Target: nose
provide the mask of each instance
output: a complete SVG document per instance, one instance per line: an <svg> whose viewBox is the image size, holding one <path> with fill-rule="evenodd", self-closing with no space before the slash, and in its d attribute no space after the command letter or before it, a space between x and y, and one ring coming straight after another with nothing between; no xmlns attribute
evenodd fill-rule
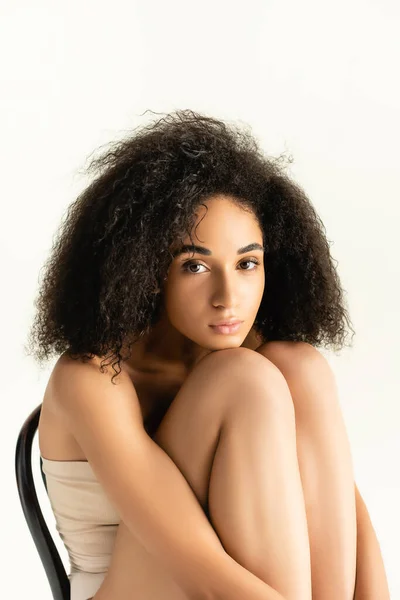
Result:
<svg viewBox="0 0 400 600"><path fill-rule="evenodd" d="M215 284L215 289L212 298L212 302L214 306L223 306L227 308L235 308L239 303L239 297L238 282L234 280L234 278L227 276L221 276Z"/></svg>

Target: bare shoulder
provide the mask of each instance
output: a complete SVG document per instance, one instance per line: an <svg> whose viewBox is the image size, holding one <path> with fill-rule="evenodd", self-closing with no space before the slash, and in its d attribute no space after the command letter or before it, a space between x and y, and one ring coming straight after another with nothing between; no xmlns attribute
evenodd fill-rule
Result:
<svg viewBox="0 0 400 600"><path fill-rule="evenodd" d="M127 373L123 371L110 383L114 370L108 366L107 371L101 372L101 359L96 357L87 363L72 359L66 355L62 355L54 366L45 390L38 429L40 451L42 455L53 460L87 460L87 455L78 438L82 435L81 426L94 427L107 427L112 431L114 423L116 429L120 428L122 418L135 423L138 429L143 428L143 419L135 387Z"/></svg>
<svg viewBox="0 0 400 600"><path fill-rule="evenodd" d="M110 363L102 369L102 363L106 364L103 358L95 355L93 358L84 361L80 359L72 359L67 353L63 353L58 359L54 366L53 372L57 373L67 371L76 370L82 372L97 372L103 375L107 374L110 376L115 373ZM121 370L121 374L123 374L124 370Z"/></svg>
<svg viewBox="0 0 400 600"><path fill-rule="evenodd" d="M98 385L100 381L104 386L112 385L126 385L130 379L123 368L118 375L110 364L102 368L102 359L98 356L94 356L91 360L84 361L77 359L73 359L66 354L62 354L55 364L49 380L54 387L62 385L63 390L68 391L70 387L74 387L77 383L82 384L94 382ZM114 383L110 380L114 374Z"/></svg>
<svg viewBox="0 0 400 600"><path fill-rule="evenodd" d="M112 403L121 405L125 403L135 405L140 412L139 401L132 381L127 372L123 369L117 375L110 365L102 371L101 366L102 359L96 356L92 359L84 362L80 360L73 359L64 353L57 361L50 376L46 392L51 398L52 409L61 416L66 417L74 410L79 411L85 410L94 411L97 404L103 408ZM106 408L104 414L108 413Z"/></svg>

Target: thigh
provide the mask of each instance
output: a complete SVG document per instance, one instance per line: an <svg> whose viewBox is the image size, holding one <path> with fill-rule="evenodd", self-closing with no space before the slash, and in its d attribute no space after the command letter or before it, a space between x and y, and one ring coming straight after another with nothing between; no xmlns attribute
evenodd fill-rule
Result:
<svg viewBox="0 0 400 600"><path fill-rule="evenodd" d="M284 380L279 370L265 357L247 348L238 348L213 352L201 359L187 378L170 406L153 437L154 441L170 456L188 482L208 518L208 490L212 464L222 424L233 403L241 400L237 390L251 390L252 386L281 384ZM142 546L121 520L116 536L111 564L113 586L118 580L118 590L123 590L122 596L127 595L156 599L171 598L178 600L184 599L182 592L161 566ZM244 399L249 405L253 403L252 396L251 392ZM101 594L107 599L107 578ZM116 590L114 586L112 590L114 597Z"/></svg>
<svg viewBox="0 0 400 600"><path fill-rule="evenodd" d="M287 386L286 381L277 367L270 361L261 355L249 349L240 347L235 349L228 349L208 354L199 362L188 377L170 406L153 437L154 441L170 456L190 485L207 516L208 490L212 465L222 425L236 403L246 404L246 409L255 410L254 404L260 400L260 395L252 394L252 390L263 386L267 389L276 386ZM274 395L269 395L265 402L273 401Z"/></svg>

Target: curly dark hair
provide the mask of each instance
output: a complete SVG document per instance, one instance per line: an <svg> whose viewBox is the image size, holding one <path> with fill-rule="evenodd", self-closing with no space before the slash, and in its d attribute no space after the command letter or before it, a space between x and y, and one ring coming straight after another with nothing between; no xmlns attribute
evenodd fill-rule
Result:
<svg viewBox="0 0 400 600"><path fill-rule="evenodd" d="M352 329L338 275L331 256L324 226L302 188L284 172L285 155L267 159L249 130L188 110L179 110L146 126L139 127L128 138L114 142L99 157L92 159L85 172L98 174L70 206L53 244L35 304L37 310L28 338L27 351L41 364L55 354L67 353L71 357L87 360L97 355L103 358L102 369L111 363L116 374L120 372L120 362L128 358L131 344L150 331L160 315L163 295L154 293L165 277L172 259L171 244L191 233L197 206L219 193L255 215L263 233L265 280L264 294L253 327L263 341L282 340L303 341L313 345L330 345L336 351L345 345L346 324Z"/></svg>

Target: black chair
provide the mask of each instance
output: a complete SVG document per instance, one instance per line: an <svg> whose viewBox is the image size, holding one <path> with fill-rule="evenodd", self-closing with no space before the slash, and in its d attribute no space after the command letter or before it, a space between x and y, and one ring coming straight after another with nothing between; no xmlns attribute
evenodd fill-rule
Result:
<svg viewBox="0 0 400 600"><path fill-rule="evenodd" d="M16 447L15 464L17 485L22 508L30 531L44 567L51 589L54 600L70 600L70 583L60 556L44 519L38 500L35 488L32 469L32 443L38 427L42 403L33 410L24 423L19 434ZM47 493L46 479L42 467L42 459L40 456L40 469L45 488Z"/></svg>

